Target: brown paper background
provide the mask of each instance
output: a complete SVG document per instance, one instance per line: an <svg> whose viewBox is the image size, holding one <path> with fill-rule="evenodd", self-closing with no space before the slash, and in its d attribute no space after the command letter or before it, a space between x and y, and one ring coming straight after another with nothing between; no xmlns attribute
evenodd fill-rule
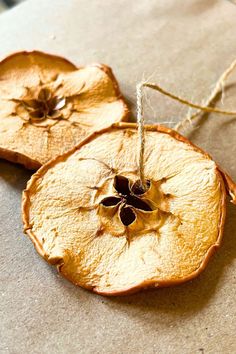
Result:
<svg viewBox="0 0 236 354"><path fill-rule="evenodd" d="M0 312L0 353L14 354L23 353L43 354L66 353L137 353L180 354L199 353L230 354L236 352L235 324L236 306L236 259L236 209L229 204L223 246L212 259L205 272L197 279L181 286L146 292L127 297L107 298L98 296L72 285L60 276L38 256L31 243L22 233L20 206L21 193L30 175L24 168L0 160ZM135 105L135 84L144 76L172 91L200 103L207 96L218 77L236 56L236 6L226 0L102 0L37 0L27 2L0 17L0 57L21 49L38 49L64 55L79 65L95 62L102 62L112 66L121 86L122 91L134 109ZM205 116L186 132L193 142L205 149L236 179L236 121L232 118L212 115ZM148 122L176 121L186 114L187 108L163 98L156 92L149 95L151 108L146 104L145 109ZM232 86L226 92L225 106L236 108L236 91Z"/></svg>

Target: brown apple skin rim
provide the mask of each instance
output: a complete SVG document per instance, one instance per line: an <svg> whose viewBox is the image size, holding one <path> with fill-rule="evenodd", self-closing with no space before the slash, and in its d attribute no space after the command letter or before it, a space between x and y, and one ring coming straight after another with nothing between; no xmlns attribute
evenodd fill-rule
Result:
<svg viewBox="0 0 236 354"><path fill-rule="evenodd" d="M58 55L52 54L47 53L42 51L32 50L34 51L21 51L13 53L6 57L0 61L0 66L9 60L19 55L26 55L26 56L34 54L44 57L50 57L53 61L53 58L58 59L65 62L66 64L70 65L72 70L77 70L82 69L88 67L97 67L101 70L105 72L112 81L116 96L122 102L124 110L123 109L123 114L120 119L120 122L127 122L130 115L130 111L120 90L118 82L111 68L105 64L96 63L84 66L78 66L78 67L67 59ZM11 162L23 165L27 169L32 170L36 170L42 166L42 164L35 160L23 154L16 151L10 150L0 147L0 158L4 159Z"/></svg>
<svg viewBox="0 0 236 354"><path fill-rule="evenodd" d="M198 276L206 267L211 257L220 246L222 242L224 226L226 214L226 197L227 193L231 196L233 204L236 204L236 185L228 175L216 164L216 172L219 178L222 195L221 206L221 216L218 228L219 232L217 240L208 250L199 267L189 275L182 278L161 280L155 279L148 280L127 288L108 291L103 291L91 286L91 287L85 285L79 282L74 282L68 274L63 271L63 259L61 258L48 260L49 257L44 250L36 235L32 232L28 217L29 216L30 202L30 190L37 179L42 177L47 170L59 162L64 160L78 149L92 140L101 134L111 131L113 128L118 129L137 129L137 123L114 123L111 126L95 132L90 135L69 151L59 156L42 166L31 178L27 184L27 188L23 191L22 200L22 218L24 227L24 231L29 237L33 243L38 253L49 263L56 266L59 273L60 273L73 284L94 292L100 295L107 296L120 296L133 294L139 291L154 288L168 287L181 284L191 280ZM180 141L189 145L196 151L201 153L208 158L212 160L211 156L195 145L186 138L170 128L158 125L146 125L145 129L149 131L155 131L167 134Z"/></svg>

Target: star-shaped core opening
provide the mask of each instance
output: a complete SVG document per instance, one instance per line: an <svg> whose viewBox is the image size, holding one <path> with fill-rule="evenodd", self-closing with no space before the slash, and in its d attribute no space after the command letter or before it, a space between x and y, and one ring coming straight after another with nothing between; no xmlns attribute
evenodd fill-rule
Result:
<svg viewBox="0 0 236 354"><path fill-rule="evenodd" d="M154 211L150 205L147 200L140 198L150 187L150 182L148 179L146 182L146 187L145 192L143 189L139 180L132 184L130 183L129 179L125 177L120 175L116 175L114 179L114 183L113 185L117 195L104 198L100 203L102 205L107 208L112 207L116 207L120 206L119 209L119 217L124 226L128 226L136 220L137 216L136 209L142 211L149 212Z"/></svg>
<svg viewBox="0 0 236 354"><path fill-rule="evenodd" d="M61 114L60 110L66 105L66 100L64 97L60 97L53 95L51 91L47 88L42 88L35 99L23 100L22 103L25 108L29 113L31 119L39 121L43 120L47 118L53 119L57 119L60 118Z"/></svg>

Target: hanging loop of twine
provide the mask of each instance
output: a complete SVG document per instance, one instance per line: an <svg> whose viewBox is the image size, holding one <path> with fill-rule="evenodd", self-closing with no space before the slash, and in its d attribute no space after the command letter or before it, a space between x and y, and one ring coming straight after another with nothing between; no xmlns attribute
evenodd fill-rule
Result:
<svg viewBox="0 0 236 354"><path fill-rule="evenodd" d="M209 106L221 89L223 90L225 81L232 72L236 66L236 61L235 59L227 69L226 69L217 82L209 97L206 101L204 105L196 104L186 99L180 97L164 89L155 83L143 82L138 83L136 87L137 103L137 114L138 136L138 163L140 183L140 186L145 192L146 188L146 183L144 173L144 161L145 139L145 129L143 111L143 88L147 87L157 91L166 96L182 104L186 105L191 108L197 109L197 111L189 117L188 116L178 123L173 129L178 130L183 127L197 117L201 112L214 113L221 114L229 116L236 116L236 111L231 111L225 110L218 108L214 108Z"/></svg>
<svg viewBox="0 0 236 354"><path fill-rule="evenodd" d="M138 144L139 152L138 156L139 156L138 166L139 170L140 186L143 190L146 190L146 184L144 174L144 167L143 169L144 163L144 154L145 136L144 131L145 127L144 126L143 105L143 91L144 83L140 82L142 83L137 84L136 90L137 102L137 113L138 133Z"/></svg>

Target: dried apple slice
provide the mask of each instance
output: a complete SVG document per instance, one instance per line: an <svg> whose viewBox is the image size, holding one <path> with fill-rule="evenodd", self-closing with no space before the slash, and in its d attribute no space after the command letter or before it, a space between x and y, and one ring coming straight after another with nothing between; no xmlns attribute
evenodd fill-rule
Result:
<svg viewBox="0 0 236 354"><path fill-rule="evenodd" d="M174 285L196 277L205 267L214 250L220 245L225 217L226 189L230 189L230 194L234 198L236 189L231 179L222 172L211 157L174 131L161 126L146 126L145 158L146 191L140 187L137 171L137 130L135 124L119 123L87 138L74 149L43 166L31 179L23 195L23 219L25 230L35 245L38 252L50 263L56 265L61 273L75 284L105 295L126 294L144 288Z"/></svg>
<svg viewBox="0 0 236 354"><path fill-rule="evenodd" d="M94 65L78 68L67 60L63 58L39 52L20 52L12 55L0 62L0 157L22 164L31 169L36 169L46 162L72 148L93 131L106 127L113 123L125 120L128 114L128 109L120 93L119 88L110 68L104 65Z"/></svg>

